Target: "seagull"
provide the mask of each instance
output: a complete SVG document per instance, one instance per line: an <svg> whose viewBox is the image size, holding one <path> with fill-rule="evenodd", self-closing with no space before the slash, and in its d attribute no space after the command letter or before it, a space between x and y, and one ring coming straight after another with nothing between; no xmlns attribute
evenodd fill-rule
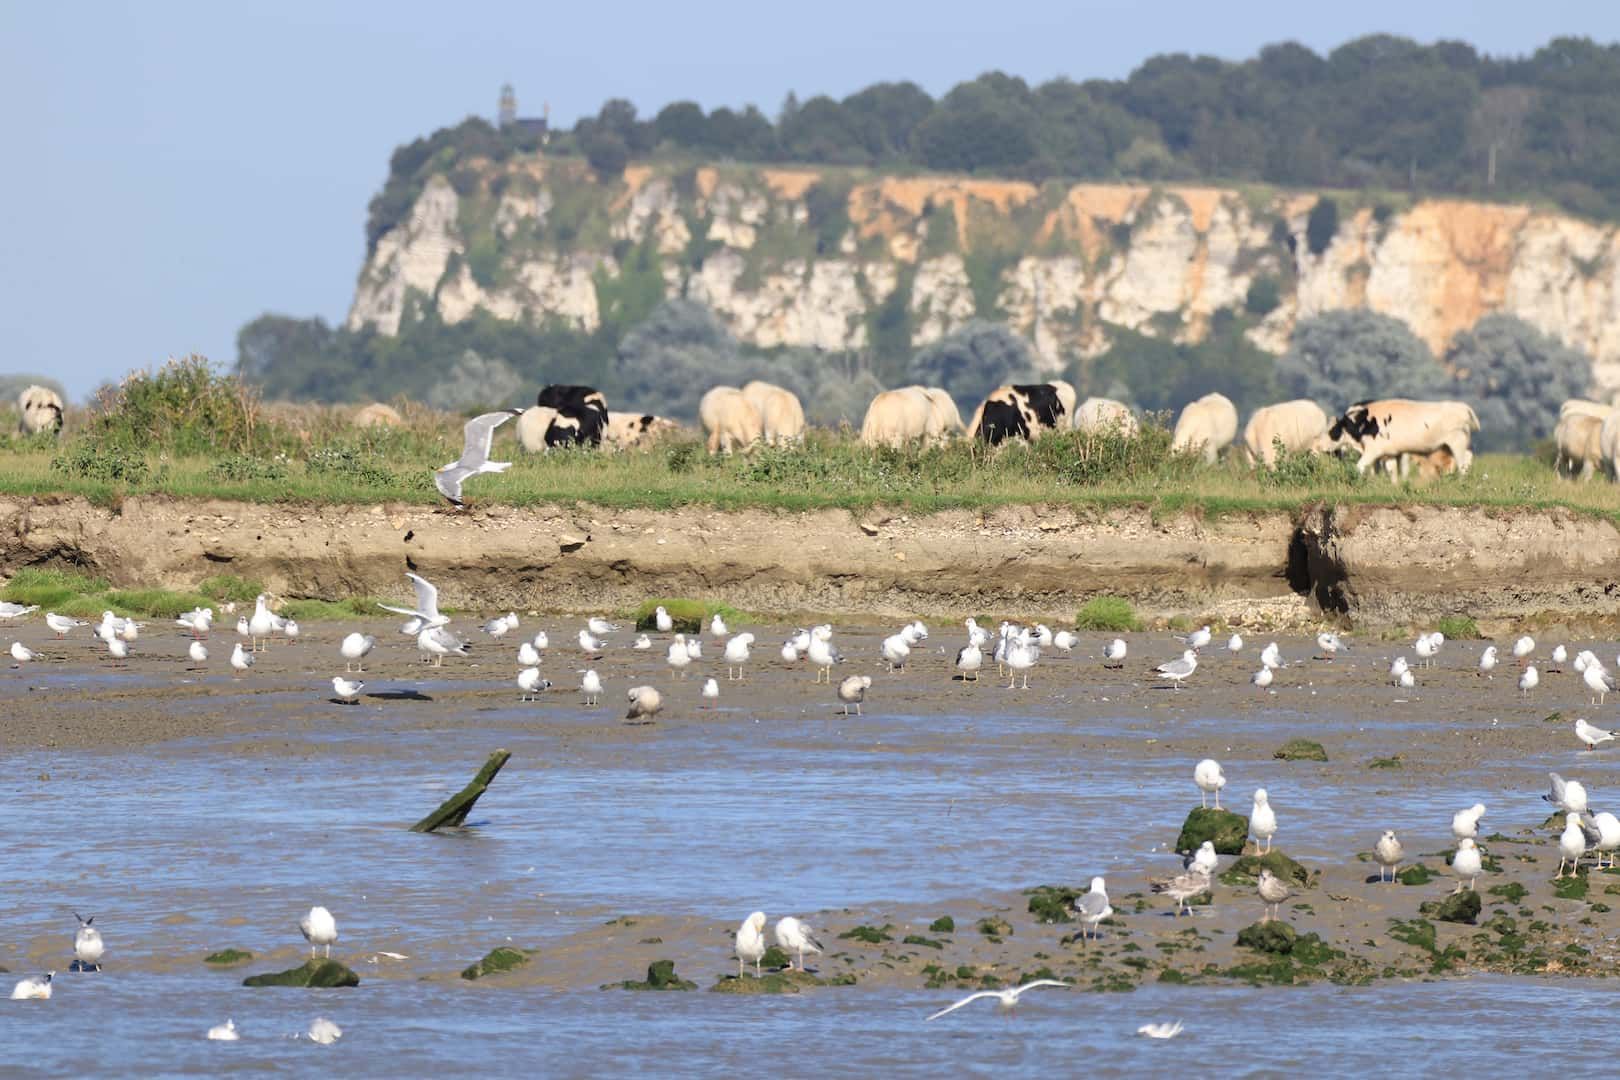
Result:
<svg viewBox="0 0 1620 1080"><path fill-rule="evenodd" d="M415 594L416 606L412 608L404 608L378 604L382 610L414 617L420 621L419 625L405 631L413 636L430 627L443 625L449 623L449 618L440 613L438 606L438 590L432 583L414 572L405 574L412 584Z"/></svg>
<svg viewBox="0 0 1620 1080"><path fill-rule="evenodd" d="M1569 813L1580 814L1587 812L1587 791L1579 781L1566 781L1558 773L1549 773L1550 785L1550 792L1542 796L1543 800Z"/></svg>
<svg viewBox="0 0 1620 1080"><path fill-rule="evenodd" d="M1435 636L1428 634L1418 636L1414 645L1414 649L1419 659L1423 662L1423 666L1427 667L1432 665L1432 660L1439 650L1440 642L1435 640Z"/></svg>
<svg viewBox="0 0 1620 1080"><path fill-rule="evenodd" d="M499 639L516 627L517 621L515 614L508 616L499 616L486 622L482 628L483 632L492 637Z"/></svg>
<svg viewBox="0 0 1620 1080"><path fill-rule="evenodd" d="M334 1022L325 1018L319 1017L312 1021L307 1035L312 1041L322 1045L330 1045L342 1036L342 1029Z"/></svg>
<svg viewBox="0 0 1620 1080"><path fill-rule="evenodd" d="M236 1027L232 1019L228 1019L224 1024L217 1025L208 1029L206 1036L207 1040L220 1041L237 1041L239 1037Z"/></svg>
<svg viewBox="0 0 1620 1080"><path fill-rule="evenodd" d="M541 654L529 641L521 642L518 652L518 663L524 667L534 667L541 663Z"/></svg>
<svg viewBox="0 0 1620 1080"><path fill-rule="evenodd" d="M1478 833L1479 822L1486 811L1484 804L1475 803L1472 807L1456 812L1452 819L1451 827L1454 838L1459 839L1467 838L1472 839L1477 837Z"/></svg>
<svg viewBox="0 0 1620 1080"><path fill-rule="evenodd" d="M1262 665L1269 669L1276 669L1283 666L1279 648L1276 642L1270 642L1262 650L1260 657Z"/></svg>
<svg viewBox="0 0 1620 1080"><path fill-rule="evenodd" d="M1522 663L1534 650L1536 643L1529 635L1518 637L1513 646L1513 656Z"/></svg>
<svg viewBox="0 0 1620 1080"><path fill-rule="evenodd" d="M585 698L584 704L593 706L598 704L603 688L602 680L594 669L587 669L581 672L582 677L580 689Z"/></svg>
<svg viewBox="0 0 1620 1080"><path fill-rule="evenodd" d="M1527 693L1539 684L1539 673L1535 665L1531 664L1526 666L1518 682L1518 687L1521 692Z"/></svg>
<svg viewBox="0 0 1620 1080"><path fill-rule="evenodd" d="M437 490L456 507L463 507L462 488L464 482L477 475L503 472L511 467L511 462L495 462L488 459L495 430L513 417L521 414L522 410L509 409L485 414L472 418L464 426L464 447L460 458L436 470L434 480Z"/></svg>
<svg viewBox="0 0 1620 1080"><path fill-rule="evenodd" d="M711 677L706 680L701 690L701 697L707 701L714 701L718 699L719 695L719 688L717 680Z"/></svg>
<svg viewBox="0 0 1620 1080"><path fill-rule="evenodd" d="M1071 651L1079 640L1076 635L1066 630L1060 630L1053 635L1051 644L1059 650L1066 653Z"/></svg>
<svg viewBox="0 0 1620 1080"><path fill-rule="evenodd" d="M106 641L108 652L114 661L122 661L127 660L129 653L129 645L120 638L114 637ZM245 662L251 666L252 660L250 655ZM240 655L240 644L237 649ZM233 667L235 662L233 657Z"/></svg>
<svg viewBox="0 0 1620 1080"><path fill-rule="evenodd" d="M241 642L236 642L230 660L231 666L238 676L252 667L257 660L252 653L244 652ZM127 655L127 647L124 655Z"/></svg>
<svg viewBox="0 0 1620 1080"><path fill-rule="evenodd" d="M723 638L727 636L728 630L726 624L719 613L717 612L712 615L709 627L710 635L716 638Z"/></svg>
<svg viewBox="0 0 1620 1080"><path fill-rule="evenodd" d="M1331 661L1339 651L1349 651L1343 641L1334 632L1323 632L1318 635L1316 639L1319 650L1324 654L1324 658Z"/></svg>
<svg viewBox="0 0 1620 1080"><path fill-rule="evenodd" d="M1071 909L1081 919L1083 940L1088 933L1091 938L1097 937L1099 924L1113 913L1106 890L1104 877L1092 877L1089 891L1076 899Z"/></svg>
<svg viewBox="0 0 1620 1080"><path fill-rule="evenodd" d="M1258 842L1264 840L1266 844L1266 853L1270 852L1274 835L1277 830L1277 820L1274 810L1270 807L1266 790L1260 787L1254 793L1250 819L1250 828L1256 840L1256 848L1258 853Z"/></svg>
<svg viewBox="0 0 1620 1080"><path fill-rule="evenodd" d="M287 639L289 644L296 644L301 631L299 626L295 619L287 618L281 628L282 632Z"/></svg>
<svg viewBox="0 0 1620 1080"><path fill-rule="evenodd" d="M778 920L774 931L776 943L786 951L797 954L799 971L804 971L804 953L809 952L820 954L824 951L815 939L812 928L806 923L795 917L787 916Z"/></svg>
<svg viewBox="0 0 1620 1080"><path fill-rule="evenodd" d="M24 646L21 642L14 641L10 647L10 656L20 664L29 662L39 659L41 654Z"/></svg>
<svg viewBox="0 0 1620 1080"><path fill-rule="evenodd" d="M243 638L251 638L251 632L248 619L245 615L239 617L235 628L238 635Z"/></svg>
<svg viewBox="0 0 1620 1080"><path fill-rule="evenodd" d="M1236 654L1242 651L1244 647L1244 640L1241 635L1237 633L1233 633L1230 637L1227 643L1227 650L1231 653Z"/></svg>
<svg viewBox="0 0 1620 1080"><path fill-rule="evenodd" d="M692 659L686 647L684 635L677 634L668 646L666 658L667 664L679 674L681 678L685 678L685 670L691 663Z"/></svg>
<svg viewBox="0 0 1620 1080"><path fill-rule="evenodd" d="M836 663L842 662L842 658L831 644L831 628L824 625L811 630L809 642L805 651L810 662L818 668L816 681L820 682L824 676L830 685L831 669Z"/></svg>
<svg viewBox="0 0 1620 1080"><path fill-rule="evenodd" d="M1171 1039L1180 1034L1183 1029L1183 1022L1179 1020L1172 1023L1144 1024L1137 1029L1137 1034L1143 1036L1155 1039Z"/></svg>
<svg viewBox="0 0 1620 1080"><path fill-rule="evenodd" d="M442 667L443 658L447 655L467 656L470 648L469 644L460 640L443 625L426 627L417 637L418 650L433 656L433 667Z"/></svg>
<svg viewBox="0 0 1620 1080"><path fill-rule="evenodd" d="M188 647L188 656L194 666L200 667L206 663L208 656L208 650L200 640L193 640Z"/></svg>
<svg viewBox="0 0 1620 1080"><path fill-rule="evenodd" d="M532 644L535 649L542 652L549 648L549 637L546 631L542 630L536 632L532 640Z"/></svg>
<svg viewBox="0 0 1620 1080"><path fill-rule="evenodd" d="M1220 809L1220 792L1227 780L1219 763L1213 759L1203 759L1195 766L1194 779L1201 792L1201 806L1207 806L1207 796L1213 793L1215 801L1215 809Z"/></svg>
<svg viewBox="0 0 1620 1080"><path fill-rule="evenodd" d="M621 627L601 617L590 617L587 621L587 627L594 635L605 636L619 631ZM508 619L516 626L516 616L508 614Z"/></svg>
<svg viewBox="0 0 1620 1080"><path fill-rule="evenodd" d="M1582 672L1583 681L1594 696L1592 701L1593 705L1601 705L1608 692L1616 689L1615 679L1599 664L1594 662L1588 664Z"/></svg>
<svg viewBox="0 0 1620 1080"><path fill-rule="evenodd" d="M989 632L979 626L974 618L968 617L964 624L968 632L970 642L981 647L988 643Z"/></svg>
<svg viewBox="0 0 1620 1080"><path fill-rule="evenodd" d="M1392 684L1398 684L1401 677L1409 672L1410 668L1409 662L1404 655L1398 655L1392 662L1389 670L1389 674Z"/></svg>
<svg viewBox="0 0 1620 1080"><path fill-rule="evenodd" d="M1188 678L1197 670L1198 660L1196 652L1190 648L1185 650L1181 658L1159 665L1155 670L1159 677L1171 680L1174 688L1178 689L1183 681Z"/></svg>
<svg viewBox="0 0 1620 1080"><path fill-rule="evenodd" d="M978 682L978 673L982 667L983 659L983 650L971 641L957 653L954 666L962 673L962 680Z"/></svg>
<svg viewBox="0 0 1620 1080"><path fill-rule="evenodd" d="M46 612L45 621L50 630L56 633L58 639L64 638L72 629L89 625L85 621L59 615L53 612Z"/></svg>
<svg viewBox="0 0 1620 1080"><path fill-rule="evenodd" d="M627 719L653 718L662 708L661 696L656 689L650 686L640 686L629 690L627 696L631 704L626 716Z"/></svg>
<svg viewBox="0 0 1620 1080"><path fill-rule="evenodd" d="M1384 874L1387 868L1390 872L1390 881L1394 880L1404 853L1401 844L1393 830L1385 830L1374 846L1374 853L1380 865L1380 883L1385 882Z"/></svg>
<svg viewBox="0 0 1620 1080"><path fill-rule="evenodd" d="M848 716L851 703L855 706L856 714L861 716L861 708L866 690L872 686L872 677L852 675L841 681L837 689L837 696L844 704L842 714Z"/></svg>
<svg viewBox="0 0 1620 1080"><path fill-rule="evenodd" d="M604 652L605 644L601 638L595 635L587 628L582 628L578 633L577 637L578 645L582 652L594 656L599 656Z"/></svg>
<svg viewBox="0 0 1620 1080"><path fill-rule="evenodd" d="M690 660L695 661L701 659L702 654L701 649L701 639L696 635L686 637L685 644L686 651Z"/></svg>
<svg viewBox="0 0 1620 1080"><path fill-rule="evenodd" d="M340 654L346 659L346 673L358 668L363 671L363 660L376 645L376 637L354 632L347 635L340 644Z"/></svg>
<svg viewBox="0 0 1620 1080"><path fill-rule="evenodd" d="M87 919L75 913L75 917L80 923L75 935L74 947L78 970L101 970L100 959L104 952L104 942L100 931L93 927L94 916Z"/></svg>
<svg viewBox="0 0 1620 1080"><path fill-rule="evenodd" d="M786 663L796 663L800 657L800 653L793 640L789 639L783 643L780 653L782 660Z"/></svg>
<svg viewBox="0 0 1620 1080"><path fill-rule="evenodd" d="M888 662L891 673L899 668L903 668L911 652L910 646L903 634L894 634L884 639L880 648L880 653L883 659Z"/></svg>
<svg viewBox="0 0 1620 1080"><path fill-rule="evenodd" d="M174 623L180 627L191 631L195 637L205 636L211 627L213 613L211 608L196 608L177 617ZM46 617L47 625L51 623L53 617L49 612Z"/></svg>
<svg viewBox="0 0 1620 1080"><path fill-rule="evenodd" d="M646 650L651 648L652 643L650 637L645 634L639 634L634 640L632 648L638 650Z"/></svg>
<svg viewBox="0 0 1620 1080"><path fill-rule="evenodd" d="M1497 665L1497 648L1493 645L1485 648L1480 658L1478 666L1478 675L1487 676Z"/></svg>
<svg viewBox="0 0 1620 1080"><path fill-rule="evenodd" d="M10 1000L49 1000L52 995L52 981L56 972L50 971L39 975L25 978L16 983L10 995Z"/></svg>
<svg viewBox="0 0 1620 1080"><path fill-rule="evenodd" d="M746 918L735 934L735 953L739 962L739 978L743 975L745 963L752 962L756 969L756 976L760 975L760 963L766 951L764 932L767 920L765 913L756 911Z"/></svg>
<svg viewBox="0 0 1620 1080"><path fill-rule="evenodd" d="M1578 876L1579 859L1585 854L1587 848L1585 835L1579 814L1574 812L1566 814L1566 826L1559 839L1560 865L1554 880L1563 879L1565 863L1568 862L1571 872L1570 876Z"/></svg>
<svg viewBox="0 0 1620 1080"><path fill-rule="evenodd" d="M1279 905L1290 897L1291 891L1283 880L1275 875L1268 869L1262 869L1257 884L1257 892L1269 911L1261 922L1269 921L1278 917Z"/></svg>
<svg viewBox="0 0 1620 1080"><path fill-rule="evenodd" d="M522 692L520 696L520 703L535 700L538 693L550 685L548 681L542 679L539 667L530 666L522 669L518 674L516 681Z"/></svg>
<svg viewBox="0 0 1620 1080"><path fill-rule="evenodd" d="M1038 659L1040 650L1029 638L1029 631L1021 631L1019 636L1010 641L1007 647L1005 658L1011 679L1015 680L1018 672L1024 672L1022 688L1029 689L1028 674ZM1009 681L1009 689L1013 688L1013 682Z"/></svg>
<svg viewBox="0 0 1620 1080"><path fill-rule="evenodd" d="M9 619L23 617L38 609L38 605L25 606L12 602L0 601L0 618Z"/></svg>
<svg viewBox="0 0 1620 1080"><path fill-rule="evenodd" d="M673 628L673 620L664 606L658 606L655 610L654 617L656 629L661 633L669 633Z"/></svg>
<svg viewBox="0 0 1620 1080"><path fill-rule="evenodd" d="M145 625L138 623L133 619L125 619L120 627L118 635L121 640L128 644L132 644L139 638L139 630Z"/></svg>
<svg viewBox="0 0 1620 1080"><path fill-rule="evenodd" d="M744 674L743 667L750 658L752 646L755 640L755 634L745 632L732 637L726 644L723 655L728 668L728 682L732 677L732 670L735 666L737 681L743 681Z"/></svg>
<svg viewBox="0 0 1620 1080"><path fill-rule="evenodd" d="M1396 681L1398 686L1403 689L1412 689L1415 685L1415 674L1410 670L1406 670L1401 673Z"/></svg>
<svg viewBox="0 0 1620 1080"><path fill-rule="evenodd" d="M1184 869L1210 875L1214 872L1218 865L1218 857L1212 841L1205 839L1196 851L1185 856L1183 863Z"/></svg>
<svg viewBox="0 0 1620 1080"><path fill-rule="evenodd" d="M1598 839L1595 847L1598 853L1596 857L1599 869L1603 869L1603 852L1610 853L1609 864L1612 868L1615 862L1614 852L1620 848L1620 821L1614 814L1607 812L1599 812L1592 817L1591 827L1597 834Z"/></svg>
<svg viewBox="0 0 1620 1080"><path fill-rule="evenodd" d="M1128 651L1126 642L1122 639L1116 638L1107 645L1104 652L1104 657L1107 662L1104 666L1115 670L1123 668Z"/></svg>
<svg viewBox="0 0 1620 1080"><path fill-rule="evenodd" d="M338 699L349 704L357 703L361 692L366 684L362 681L347 679L340 675L332 677L332 684L334 692Z"/></svg>
<svg viewBox="0 0 1620 1080"><path fill-rule="evenodd" d="M1013 988L998 990L987 990L976 992L927 1017L927 1021L934 1020L980 999L995 998L1002 1009L1012 1009L1017 1005L1022 994L1035 988L1046 986L1068 988L1070 984L1050 979L1041 979Z"/></svg>
<svg viewBox="0 0 1620 1080"><path fill-rule="evenodd" d="M1210 874L1194 869L1168 879L1153 880L1149 883L1153 892L1167 895L1177 903L1176 915L1180 916L1184 911L1190 912L1188 901L1210 890Z"/></svg>
<svg viewBox="0 0 1620 1080"><path fill-rule="evenodd" d="M1463 890L1462 879L1468 879L1468 889L1473 889L1477 878L1482 873L1482 859L1474 839L1470 837L1463 837L1458 840L1458 845L1450 866L1452 871L1459 879L1456 893Z"/></svg>
<svg viewBox="0 0 1620 1080"><path fill-rule="evenodd" d="M1576 656L1572 665L1574 669L1577 673L1584 673L1585 669L1592 664L1596 663L1596 655L1589 650L1581 650Z"/></svg>
<svg viewBox="0 0 1620 1080"><path fill-rule="evenodd" d="M338 932L334 917L325 907L316 905L299 921L299 927L303 937L311 944L312 957L316 947L324 947L325 957L330 958L330 945L338 940Z"/></svg>
<svg viewBox="0 0 1620 1080"><path fill-rule="evenodd" d="M1273 668L1262 666L1250 679L1251 683L1257 687L1263 690L1272 684L1274 677Z"/></svg>
<svg viewBox="0 0 1620 1080"><path fill-rule="evenodd" d="M1574 728L1577 738L1585 744L1588 751L1594 750L1597 744L1614 740L1615 736L1611 731L1600 729L1590 724L1584 718L1577 718Z"/></svg>
<svg viewBox="0 0 1620 1080"><path fill-rule="evenodd" d="M1185 643L1189 648L1195 652L1209 645L1212 635L1210 627L1206 625L1185 636L1180 636L1175 639Z"/></svg>
<svg viewBox="0 0 1620 1080"><path fill-rule="evenodd" d="M1554 664L1563 664L1567 659L1568 654L1566 647L1562 644L1555 646L1551 653L1551 659ZM1548 669L1552 671L1557 669Z"/></svg>
<svg viewBox="0 0 1620 1080"><path fill-rule="evenodd" d="M268 597L264 594L260 594L256 597L254 614L248 619L249 635L252 639L254 652L261 651L261 642L267 647L269 639L275 628L275 621L268 607Z"/></svg>

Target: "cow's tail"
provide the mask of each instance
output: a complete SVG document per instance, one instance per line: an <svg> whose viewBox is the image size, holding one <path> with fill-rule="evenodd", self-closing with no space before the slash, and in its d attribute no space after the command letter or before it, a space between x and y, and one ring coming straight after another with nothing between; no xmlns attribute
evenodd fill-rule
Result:
<svg viewBox="0 0 1620 1080"><path fill-rule="evenodd" d="M1480 424L1477 416L1472 406L1465 403L1465 407L1469 421L1469 429L1471 432L1480 430Z"/></svg>

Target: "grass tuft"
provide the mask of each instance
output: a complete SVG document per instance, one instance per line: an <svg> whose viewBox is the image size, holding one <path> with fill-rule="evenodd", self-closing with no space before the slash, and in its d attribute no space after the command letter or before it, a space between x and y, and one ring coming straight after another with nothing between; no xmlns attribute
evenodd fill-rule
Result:
<svg viewBox="0 0 1620 1080"><path fill-rule="evenodd" d="M1122 632L1139 630L1141 625L1130 602L1122 597L1112 596L1099 596L1087 601L1078 612L1075 623L1080 630Z"/></svg>
<svg viewBox="0 0 1620 1080"><path fill-rule="evenodd" d="M656 608L662 605L671 618L674 632L690 634L702 632L716 613L729 625L736 625L743 619L742 613L736 609L722 603L678 598L659 598L644 602L635 613L636 629L642 631L655 630Z"/></svg>

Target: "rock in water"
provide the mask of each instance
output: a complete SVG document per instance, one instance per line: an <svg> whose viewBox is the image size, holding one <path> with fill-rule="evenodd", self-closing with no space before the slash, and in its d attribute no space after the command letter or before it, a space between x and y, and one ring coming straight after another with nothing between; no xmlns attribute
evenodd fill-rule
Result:
<svg viewBox="0 0 1620 1080"><path fill-rule="evenodd" d="M1262 855L1246 855L1234 862L1219 878L1222 883L1230 885L1249 885L1257 881L1262 870L1268 870L1286 883L1309 887L1312 883L1312 873L1299 863L1280 851L1275 850Z"/></svg>
<svg viewBox="0 0 1620 1080"><path fill-rule="evenodd" d="M640 982L627 980L617 984L608 984L602 989L619 989L639 991L688 991L697 989L696 983L681 979L675 974L675 964L673 960L664 959L655 961L649 965L646 981Z"/></svg>
<svg viewBox="0 0 1620 1080"><path fill-rule="evenodd" d="M1297 937L1296 931L1287 923L1275 920L1253 924L1238 932L1237 945L1258 951L1275 954L1288 954L1293 950Z"/></svg>
<svg viewBox="0 0 1620 1080"><path fill-rule="evenodd" d="M1437 901L1429 901L1420 905L1420 913L1425 916L1440 921L1455 923L1474 924L1482 909L1482 902L1478 893L1472 889L1457 893L1452 893Z"/></svg>
<svg viewBox="0 0 1620 1080"><path fill-rule="evenodd" d="M303 965L287 971L250 976L242 984L249 987L293 987L316 988L352 987L359 986L360 980L357 974L339 961L328 959L312 958Z"/></svg>
<svg viewBox="0 0 1620 1080"><path fill-rule="evenodd" d="M1326 762L1328 758L1324 747L1319 743L1301 738L1297 738L1289 741L1274 752L1274 759L1293 761L1311 761Z"/></svg>
<svg viewBox="0 0 1620 1080"><path fill-rule="evenodd" d="M1234 855L1241 854L1249 833L1248 818L1230 811L1200 807L1192 810L1185 821L1175 846L1177 852L1194 852L1207 840L1212 842L1217 854Z"/></svg>
<svg viewBox="0 0 1620 1080"><path fill-rule="evenodd" d="M509 947L497 947L480 960L462 971L461 978L468 980L476 980L485 976L507 972L526 964L532 956L529 952Z"/></svg>

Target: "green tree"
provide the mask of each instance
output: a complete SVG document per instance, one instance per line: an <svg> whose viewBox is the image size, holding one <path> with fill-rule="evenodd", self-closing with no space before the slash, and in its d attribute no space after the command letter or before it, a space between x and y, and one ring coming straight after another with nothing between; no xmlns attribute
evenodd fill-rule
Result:
<svg viewBox="0 0 1620 1080"><path fill-rule="evenodd" d="M1296 326L1288 352L1277 362L1277 380L1287 398L1311 398L1332 413L1360 400L1397 397L1430 398L1450 392L1450 381L1425 344L1400 320L1364 309L1334 310L1302 321Z"/></svg>
<svg viewBox="0 0 1620 1080"><path fill-rule="evenodd" d="M672 299L659 304L644 321L626 333L619 343L617 373L625 408L691 420L696 418L699 400L706 391L716 385L742 385L750 366L740 352L736 340L710 309L703 304L683 299Z"/></svg>
<svg viewBox="0 0 1620 1080"><path fill-rule="evenodd" d="M1314 255L1321 255L1327 250L1335 236L1339 225L1339 214L1337 204L1333 198L1324 196L1314 204L1308 216L1306 233L1308 250Z"/></svg>
<svg viewBox="0 0 1620 1080"><path fill-rule="evenodd" d="M1484 317L1471 329L1457 333L1444 358L1456 381L1454 396L1473 405L1481 425L1475 445L1482 450L1526 450L1553 431L1563 401L1585 395L1591 382L1591 359L1512 315L1500 314Z"/></svg>
<svg viewBox="0 0 1620 1080"><path fill-rule="evenodd" d="M582 140L582 148L589 164L599 177L605 180L620 178L629 161L629 150L624 140L617 134L603 131L594 131Z"/></svg>

